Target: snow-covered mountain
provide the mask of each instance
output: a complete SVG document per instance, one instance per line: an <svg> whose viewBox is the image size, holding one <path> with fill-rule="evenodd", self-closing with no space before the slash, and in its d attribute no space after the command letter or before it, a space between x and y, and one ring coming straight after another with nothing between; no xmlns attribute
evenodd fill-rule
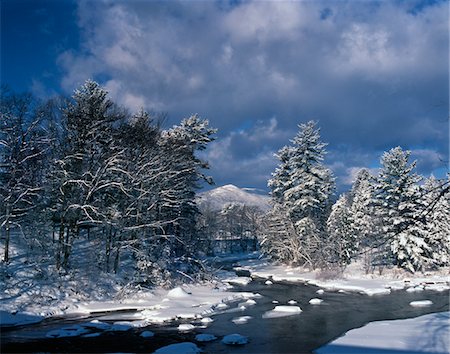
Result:
<svg viewBox="0 0 450 354"><path fill-rule="evenodd" d="M248 188L240 188L231 184L229 184L198 194L198 203L200 208L207 207L213 210L221 210L223 206L229 203L237 203L250 206L258 206L261 210L266 211L270 208L269 201L269 196L267 195L258 194L256 189Z"/></svg>

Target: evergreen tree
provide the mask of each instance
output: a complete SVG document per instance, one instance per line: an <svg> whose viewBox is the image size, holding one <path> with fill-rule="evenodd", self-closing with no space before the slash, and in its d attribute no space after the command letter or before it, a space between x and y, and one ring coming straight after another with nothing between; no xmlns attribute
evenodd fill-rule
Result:
<svg viewBox="0 0 450 354"><path fill-rule="evenodd" d="M415 162L410 164L408 160L410 155L410 151L403 151L399 146L383 154L381 161L382 168L378 177L375 196L378 215L383 227L384 239L381 243L385 245L382 254L386 263L390 261L412 272L423 268L427 261L427 254L430 249L426 239L427 234L424 225L424 221L420 214L423 208L417 183L422 179L414 172Z"/></svg>
<svg viewBox="0 0 450 354"><path fill-rule="evenodd" d="M280 160L280 165L273 175L268 184L272 191L271 195L275 204L280 204L283 210L287 210L288 224L292 223L297 231L287 233L292 237L301 238L290 243L299 245L302 257L296 257L297 261L310 263L313 267L323 263L326 257L325 248L320 246L326 241L326 221L328 217L330 205L330 198L335 188L334 179L330 170L323 165L326 144L320 141L320 134L314 121L299 125L300 130L292 141L292 146L282 148L277 156Z"/></svg>
<svg viewBox="0 0 450 354"><path fill-rule="evenodd" d="M329 246L332 246L337 262L342 265L350 264L352 259L358 250L358 234L355 232L353 215L351 209L349 199L345 194L342 194L333 206L332 210L327 222L327 226L329 238Z"/></svg>
<svg viewBox="0 0 450 354"><path fill-rule="evenodd" d="M450 193L444 190L445 181L437 180L433 175L425 181L423 188L425 203L425 207L424 214L426 218L426 224L427 236L430 248L429 258L431 267L437 267L448 266L450 263Z"/></svg>

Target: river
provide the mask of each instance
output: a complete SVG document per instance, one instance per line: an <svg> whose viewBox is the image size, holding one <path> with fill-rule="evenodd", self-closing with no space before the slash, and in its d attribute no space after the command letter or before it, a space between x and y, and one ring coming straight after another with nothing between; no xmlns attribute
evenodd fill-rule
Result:
<svg viewBox="0 0 450 354"><path fill-rule="evenodd" d="M103 332L96 337L45 338L46 332L70 324L84 323L93 319L105 320L109 314L96 314L96 316L49 319L38 324L2 330L1 352L151 352L164 345L185 341L193 341L197 333L210 333L220 338L227 334L238 333L248 337L250 342L243 346L230 347L223 344L219 340L197 344L207 353L309 353L351 329L360 327L372 321L410 318L430 313L449 311L449 291L440 292L426 291L409 293L404 290L394 290L391 294L370 296L348 292L326 291L319 296L316 292L319 288L310 285L280 282L265 286L264 280L255 280L244 286L235 286L231 291L247 291L262 294L256 299L256 304L243 310L239 309L238 303L232 303L228 309L212 317L215 321L205 327L196 322L197 328L192 332L180 333L177 329L179 322L145 328L154 332L155 336L148 338L143 338L138 335L145 329L139 329L123 332ZM263 314L279 305L285 305L291 300L296 301L303 311L299 314L280 318L263 318ZM419 308L409 306L410 301L425 300L433 301L432 306ZM245 324L235 324L232 320L244 316L250 317ZM318 297L324 300L320 305L309 305L309 299ZM120 314L123 320L132 319L133 312L124 312Z"/></svg>

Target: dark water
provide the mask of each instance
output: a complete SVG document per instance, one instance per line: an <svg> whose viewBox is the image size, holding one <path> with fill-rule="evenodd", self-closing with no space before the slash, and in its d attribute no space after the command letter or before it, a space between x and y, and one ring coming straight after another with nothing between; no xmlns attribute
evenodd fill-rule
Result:
<svg viewBox="0 0 450 354"><path fill-rule="evenodd" d="M1 352L151 352L160 347L168 344L185 341L193 341L196 333L212 333L220 339L213 342L197 344L207 353L310 353L315 349L344 334L348 330L362 326L372 321L410 318L430 313L449 311L449 291L439 292L426 291L411 293L402 290L394 291L388 295L369 296L355 293L326 292L321 295L316 294L317 287L299 284L278 283L268 286L262 281L255 280L246 286L236 287L232 291L248 291L262 294L261 298L256 299L257 304L242 311L238 309L238 303L231 304L229 309L213 317L214 321L206 328L200 328L188 333L179 333L176 329L178 322L162 326L155 326L124 332L102 332L99 337L91 338L72 337L55 339L45 338L45 334L50 330L74 323L84 323L95 318L102 318L101 314L92 317L52 320L20 328L2 330ZM262 318L262 314L278 305L286 305L289 300L295 300L303 311L298 315L288 317L267 319ZM226 346L220 342L221 336L237 332L248 337L250 341L247 345L236 347ZM410 301L425 300L432 300L433 305L425 308L416 308L409 306ZM236 324L231 321L240 315L253 317L245 324ZM150 330L156 333L154 337L145 339L138 335L144 330ZM309 300L317 296L325 301L320 305L310 305ZM123 313L124 320L132 318L132 313ZM272 301L280 302L275 305Z"/></svg>

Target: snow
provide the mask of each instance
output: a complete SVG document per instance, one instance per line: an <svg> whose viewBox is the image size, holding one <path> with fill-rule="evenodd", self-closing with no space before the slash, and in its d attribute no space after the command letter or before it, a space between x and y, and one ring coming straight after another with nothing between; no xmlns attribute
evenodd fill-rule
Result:
<svg viewBox="0 0 450 354"><path fill-rule="evenodd" d="M230 184L228 184L199 194L198 199L198 204L200 208L207 207L213 210L220 210L227 204L233 203L250 206L258 206L262 211L266 211L270 209L269 196L255 193L247 188L243 189Z"/></svg>
<svg viewBox="0 0 450 354"><path fill-rule="evenodd" d="M320 289L315 292L320 295L324 294L324 290L322 289Z"/></svg>
<svg viewBox="0 0 450 354"><path fill-rule="evenodd" d="M450 278L448 272L444 269L424 274L419 273L412 275L408 272L397 268L385 269L382 275L376 274L366 274L362 262L356 262L348 266L342 274L338 273L331 277L327 277L323 276L320 270L312 270L301 267L292 267L284 265L275 265L270 263L265 259L259 259L257 260L244 260L240 262L239 270L247 270L251 273L251 277L256 277L268 279L264 284L271 284L278 281L285 281L302 283L306 283L317 286L323 289L317 290L318 295L323 294L324 289L331 291L338 291L344 293L349 291L363 293L371 296L389 294L392 290L413 288L408 291L421 291L419 289L439 291L450 290Z"/></svg>
<svg viewBox="0 0 450 354"><path fill-rule="evenodd" d="M248 277L233 277L235 278L230 278L224 279L221 281L226 282L231 284L244 285L248 285L252 280L252 278Z"/></svg>
<svg viewBox="0 0 450 354"><path fill-rule="evenodd" d="M449 335L450 327L450 312L440 312L409 319L372 322L361 328L351 330L343 336L316 350L317 354L340 353L344 353L348 354L357 353L381 353L385 354L408 353L450 353L450 339Z"/></svg>
<svg viewBox="0 0 450 354"><path fill-rule="evenodd" d="M180 287L176 287L168 292L167 295L168 298L176 298L174 299L181 298L185 298L191 296L187 291Z"/></svg>
<svg viewBox="0 0 450 354"><path fill-rule="evenodd" d="M225 335L221 342L227 345L243 345L248 343L248 338L242 335L238 334Z"/></svg>
<svg viewBox="0 0 450 354"><path fill-rule="evenodd" d="M261 316L264 318L275 318L291 316L300 314L302 311L300 307L296 306L289 306L282 305L278 306L274 306L276 307L272 310L266 312Z"/></svg>
<svg viewBox="0 0 450 354"><path fill-rule="evenodd" d="M183 343L170 344L172 345L165 346L160 348L153 353L157 354L192 354L201 353L201 349L195 344L191 342L181 342Z"/></svg>
<svg viewBox="0 0 450 354"><path fill-rule="evenodd" d="M208 317L205 317L201 319L201 323L207 324L208 323L212 323L214 320L212 318Z"/></svg>
<svg viewBox="0 0 450 354"><path fill-rule="evenodd" d="M154 336L154 333L151 331L143 331L140 335L141 337L146 338L150 338Z"/></svg>
<svg viewBox="0 0 450 354"><path fill-rule="evenodd" d="M217 339L216 335L203 333L202 334L198 334L195 336L195 340L199 342L207 342L212 341Z"/></svg>
<svg viewBox="0 0 450 354"><path fill-rule="evenodd" d="M253 318L250 316L242 316L240 317L234 318L233 317L232 322L238 325L243 324L245 324L251 319Z"/></svg>
<svg viewBox="0 0 450 354"><path fill-rule="evenodd" d="M191 331L196 328L195 327L195 326L191 324L181 324L178 326L178 330L181 331Z"/></svg>
<svg viewBox="0 0 450 354"><path fill-rule="evenodd" d="M419 301L414 301L410 302L410 306L415 307L427 307L432 305L433 303L432 301L428 300L423 300Z"/></svg>
<svg viewBox="0 0 450 354"><path fill-rule="evenodd" d="M323 301L322 299L316 298L311 298L313 299L309 300L309 304L314 305L320 305Z"/></svg>
<svg viewBox="0 0 450 354"><path fill-rule="evenodd" d="M288 303L289 305L293 305L297 304L297 301L293 300L289 300Z"/></svg>
<svg viewBox="0 0 450 354"><path fill-rule="evenodd" d="M265 285L271 285L274 283L272 281L268 280L265 282Z"/></svg>

